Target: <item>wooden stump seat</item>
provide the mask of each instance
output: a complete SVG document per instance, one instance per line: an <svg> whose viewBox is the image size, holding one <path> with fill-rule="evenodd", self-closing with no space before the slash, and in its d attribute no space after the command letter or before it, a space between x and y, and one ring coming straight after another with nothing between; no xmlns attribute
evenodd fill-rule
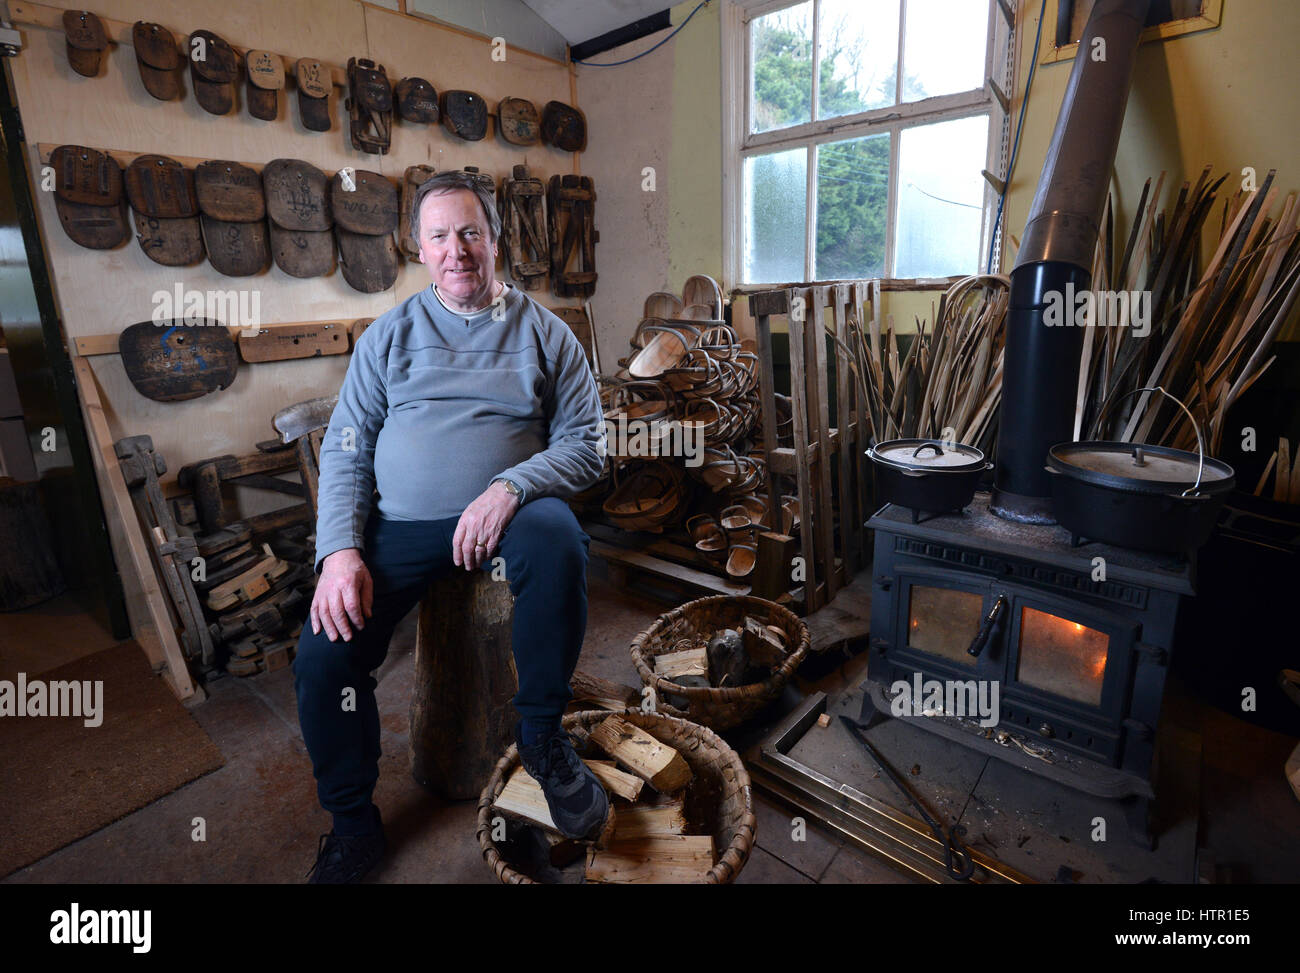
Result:
<svg viewBox="0 0 1300 973"><path fill-rule="evenodd" d="M413 778L422 786L449 800L477 799L500 757L512 742L517 716L511 702L518 685L511 644L513 598L506 580L493 580L490 572L455 570L432 584L421 604L418 620L415 671L410 708L409 745Z"/></svg>

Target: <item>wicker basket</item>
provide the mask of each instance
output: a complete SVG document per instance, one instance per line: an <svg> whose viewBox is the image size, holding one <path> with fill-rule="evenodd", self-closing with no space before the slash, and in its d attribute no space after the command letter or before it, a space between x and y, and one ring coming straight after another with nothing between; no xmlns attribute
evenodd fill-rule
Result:
<svg viewBox="0 0 1300 973"><path fill-rule="evenodd" d="M786 608L768 600L752 596L711 596L686 603L660 616L652 626L635 637L630 649L633 662L644 684L655 688L658 712L699 722L716 730L724 730L741 724L778 696L810 649L810 635L803 621ZM684 639L708 638L718 629L742 627L746 616L752 616L784 632L787 645L794 646L783 664L762 682L723 688L682 686L654 673L655 656L680 649L678 642ZM688 699L688 711L683 712L664 701L665 693Z"/></svg>
<svg viewBox="0 0 1300 973"><path fill-rule="evenodd" d="M732 882L749 857L755 839L756 827L750 778L740 758L730 746L709 729L688 721L655 713L628 710L618 715L678 750L695 775L685 792L687 817L694 833L712 833L716 852L716 864L700 875L700 884L719 884ZM497 764L479 799L476 834L486 863L503 884L537 884L533 878L516 869L502 857L492 839L493 803L519 762L516 745L511 745ZM564 728L590 730L612 714L607 710L577 712L563 719Z"/></svg>

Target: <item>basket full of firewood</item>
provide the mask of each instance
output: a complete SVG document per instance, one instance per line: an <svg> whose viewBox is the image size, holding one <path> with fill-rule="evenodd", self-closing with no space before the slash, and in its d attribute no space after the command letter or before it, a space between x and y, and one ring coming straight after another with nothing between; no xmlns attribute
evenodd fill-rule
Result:
<svg viewBox="0 0 1300 973"><path fill-rule="evenodd" d="M717 884L732 882L749 857L757 831L750 779L741 759L728 744L706 727L677 718L630 709L620 713L591 710L568 715L562 721L578 752L610 794L611 813L600 837L586 842L564 838L555 828L539 784L521 767L516 746L511 745L495 767L479 799L477 837L486 863L502 883Z"/></svg>
<svg viewBox="0 0 1300 973"><path fill-rule="evenodd" d="M713 596L690 601L660 616L652 626L636 636L631 645L631 658L645 686L654 688L657 711L701 723L718 731L741 725L779 695L810 649L810 636L806 624L786 607L755 596Z"/></svg>

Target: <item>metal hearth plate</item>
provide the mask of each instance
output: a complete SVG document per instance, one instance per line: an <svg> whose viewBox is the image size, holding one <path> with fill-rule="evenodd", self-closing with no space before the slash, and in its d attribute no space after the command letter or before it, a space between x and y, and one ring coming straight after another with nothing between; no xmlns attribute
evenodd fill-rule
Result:
<svg viewBox="0 0 1300 973"><path fill-rule="evenodd" d="M816 818L860 847L911 874L937 884L959 884L945 871L943 848L923 822L874 797L827 776L789 755L791 751L828 708L826 694L814 693L768 736L745 754L745 762L755 784ZM972 848L971 854L976 866L972 884L1025 884L1033 879Z"/></svg>
<svg viewBox="0 0 1300 973"><path fill-rule="evenodd" d="M912 721L890 718L871 727L869 736L932 813L947 826L955 819L968 830L962 839L977 866L972 883L999 884L1049 882L1194 882L1196 874L1196 836L1199 813L1199 740L1166 733L1159 844L1152 852L1131 842L1122 803L1082 793L910 725ZM872 761L836 718L825 728L816 726L819 715L843 713L857 720L867 698L860 687L829 698L821 692L810 696L744 756L754 784L904 873L938 884L956 884L944 869L942 845L882 775L872 774ZM1106 841L1090 841L1090 829L1098 816L1107 821Z"/></svg>
<svg viewBox="0 0 1300 973"><path fill-rule="evenodd" d="M968 721L944 716L897 717L925 731L935 733L980 753L1008 763L1023 770L1042 775L1055 782L1099 797L1117 799L1132 796L1151 798L1155 796L1150 781L1133 774L1099 764L1039 740L1033 741L1051 757L1052 764L1030 755L1012 745L1003 745L985 736ZM890 703L882 684L867 678L858 688L869 693L873 706L885 713L889 713ZM1026 734L1012 734L1018 738L1025 738Z"/></svg>

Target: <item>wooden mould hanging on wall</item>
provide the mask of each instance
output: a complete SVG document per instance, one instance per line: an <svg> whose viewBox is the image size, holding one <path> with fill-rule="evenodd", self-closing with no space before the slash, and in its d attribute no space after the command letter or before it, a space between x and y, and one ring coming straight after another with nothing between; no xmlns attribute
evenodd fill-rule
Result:
<svg viewBox="0 0 1300 973"><path fill-rule="evenodd" d="M329 108L329 97L332 86L329 69L318 60L307 58L300 58L295 65L295 76L298 94L297 98L302 126L310 131L320 132L329 131L331 127L331 118Z"/></svg>
<svg viewBox="0 0 1300 973"><path fill-rule="evenodd" d="M270 240L273 259L281 270L293 277L306 278L329 274L334 269L335 245L332 231L333 219L328 197L328 179L322 171L304 160L276 159L267 164L261 174L270 226Z"/></svg>
<svg viewBox="0 0 1300 973"><path fill-rule="evenodd" d="M552 288L557 297L589 297L594 293L597 277L595 267L594 250L600 236L594 226L594 204L596 197L593 181L590 177L571 175L555 175L550 178L547 198Z"/></svg>
<svg viewBox="0 0 1300 973"><path fill-rule="evenodd" d="M464 140L477 141L485 137L488 125L488 112L486 103L482 97L474 92L463 90L448 90L443 92L440 98L440 109L443 125L451 133Z"/></svg>
<svg viewBox="0 0 1300 973"><path fill-rule="evenodd" d="M248 81L246 93L249 114L261 120L272 121L278 117L279 91L285 86L285 73L282 59L274 53L263 50L251 50L246 53L245 62Z"/></svg>
<svg viewBox="0 0 1300 973"><path fill-rule="evenodd" d="M267 269L271 262L262 179L257 171L236 162L216 160L202 163L196 168L194 176L204 241L210 264L222 275L239 277L255 275Z"/></svg>
<svg viewBox="0 0 1300 973"><path fill-rule="evenodd" d="M354 148L372 154L386 154L391 144L391 127L393 104L393 92L383 66L366 59L350 58L347 67L350 96L346 106L349 112L351 141Z"/></svg>
<svg viewBox="0 0 1300 973"><path fill-rule="evenodd" d="M130 235L126 219L122 173L116 161L105 153L84 146L61 145L51 153L50 164L55 173L55 206L62 226L67 236L80 246L92 249L112 249L123 243Z"/></svg>
<svg viewBox="0 0 1300 973"><path fill-rule="evenodd" d="M497 119L498 129L502 137L506 142L517 145L537 145L541 139L541 122L537 108L530 100L514 97L506 97L499 102L497 108Z"/></svg>
<svg viewBox="0 0 1300 973"><path fill-rule="evenodd" d="M364 293L377 293L395 284L399 266L399 255L392 236L399 223L399 203L397 189L380 173L362 170L347 174L342 170L334 176L330 188L330 199L344 280L353 288Z"/></svg>
<svg viewBox="0 0 1300 973"><path fill-rule="evenodd" d="M239 59L229 44L222 38L211 31L201 29L193 32L189 38L190 50L191 82L196 99L202 108L211 114L222 115L230 113L234 104L234 87L239 78Z"/></svg>
<svg viewBox="0 0 1300 973"><path fill-rule="evenodd" d="M182 60L174 35L167 29L156 23L140 21L133 25L132 38L139 71L143 85L151 96L164 101L177 99L181 95L180 72Z"/></svg>
<svg viewBox="0 0 1300 973"><path fill-rule="evenodd" d="M187 400L227 388L234 382L238 365L236 346L226 327L216 320L192 318L142 322L126 327L119 335L119 350L128 379L140 394L155 401L170 402Z"/></svg>
<svg viewBox="0 0 1300 973"><path fill-rule="evenodd" d="M544 201L545 187L541 180L531 176L527 166L517 164L513 169L512 178L503 180L499 200L499 206L508 265L511 276L527 290L539 290L550 270L550 257Z"/></svg>
<svg viewBox="0 0 1300 973"><path fill-rule="evenodd" d="M436 123L439 118L438 96L435 88L430 82L418 77L409 77L401 80L397 85L394 92L399 116L405 121L420 124Z"/></svg>
<svg viewBox="0 0 1300 973"><path fill-rule="evenodd" d="M73 70L85 77L96 77L102 65L108 42L102 23L96 15L88 11L65 10L62 17L66 41L66 49L69 63Z"/></svg>
<svg viewBox="0 0 1300 973"><path fill-rule="evenodd" d="M549 101L544 108L541 123L541 136L543 141L565 151L578 152L585 150L587 143L587 128L585 116L579 109L557 101Z"/></svg>
<svg viewBox="0 0 1300 973"><path fill-rule="evenodd" d="M415 220L414 203L416 191L428 179L435 175L435 169L425 165L414 165L406 168L400 191L399 240L400 250L413 260L419 257L419 243L415 236Z"/></svg>
<svg viewBox="0 0 1300 973"><path fill-rule="evenodd" d="M199 212L193 173L177 161L162 155L143 155L137 157L125 171L126 194L132 207L140 246L150 259L165 266L188 266L202 261L205 251L200 232Z"/></svg>

